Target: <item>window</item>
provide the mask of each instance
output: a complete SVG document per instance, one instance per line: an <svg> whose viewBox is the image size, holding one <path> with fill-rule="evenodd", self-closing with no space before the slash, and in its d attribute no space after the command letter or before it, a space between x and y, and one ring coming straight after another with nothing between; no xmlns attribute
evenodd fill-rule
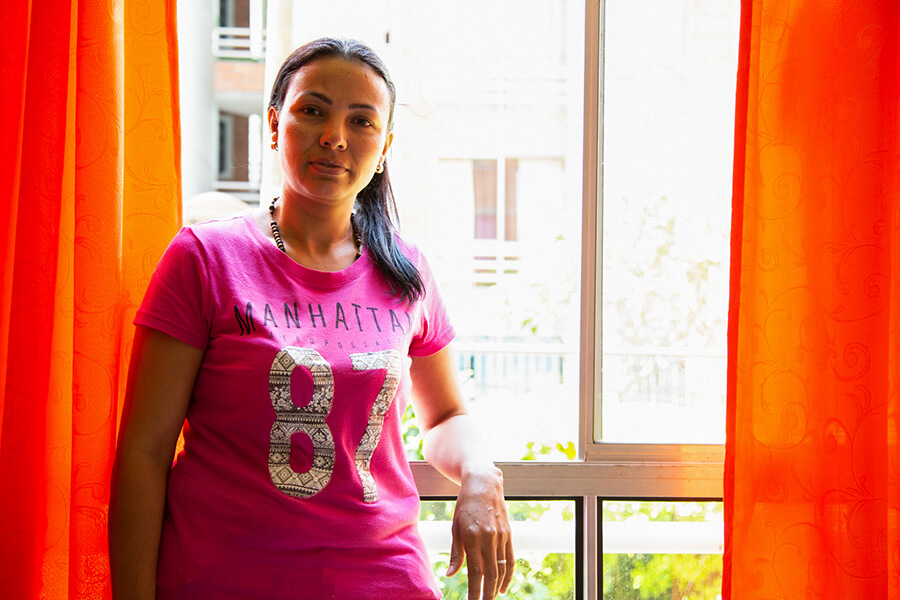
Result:
<svg viewBox="0 0 900 600"><path fill-rule="evenodd" d="M594 439L619 442L720 443L724 442L724 407L733 106L738 27L737 3L714 3L606 0L603 73L602 284L602 404L597 412Z"/></svg>
<svg viewBox="0 0 900 600"><path fill-rule="evenodd" d="M503 469L512 507L519 573L508 598L676 598L689 567L703 570L704 598L715 598L716 574L707 568L720 554L725 372L725 335L734 89L740 3L715 0L471 0L335 0L325 9L309 12L290 0L267 0L263 21L279 25L264 32L267 78L294 46L324 34L358 38L373 47L389 66L398 89L394 143L388 158L404 236L419 244L429 258L458 331L456 345L464 393ZM437 565L446 559L454 487L423 462L412 465L423 499L422 530ZM262 126L250 124L249 154L262 147L260 195L267 202L278 185ZM418 430L412 420L406 422L408 454L420 457ZM250 24L262 22L258 2L249 2ZM636 597L639 575L648 586ZM655 568L663 563L677 566L666 573ZM450 599L456 583L443 581Z"/></svg>
<svg viewBox="0 0 900 600"><path fill-rule="evenodd" d="M487 160L477 159L472 161L473 176L472 174L475 212L475 239L483 239L517 241L516 196L516 189L518 170L518 161L514 159ZM504 174L502 181L498 174L501 170ZM498 168L498 162L503 166ZM498 202L502 197L503 203Z"/></svg>
<svg viewBox="0 0 900 600"><path fill-rule="evenodd" d="M234 122L232 116L221 112L218 119L218 179L230 179L231 167L233 163L234 147Z"/></svg>
<svg viewBox="0 0 900 600"><path fill-rule="evenodd" d="M498 195L497 191L498 181L496 160L473 160L472 164L473 170L473 187L475 207L475 239L497 239L497 216L498 210L497 201Z"/></svg>
<svg viewBox="0 0 900 600"><path fill-rule="evenodd" d="M236 181L249 181L248 163L249 165L249 117L220 111L219 116L219 152L218 175L219 180Z"/></svg>

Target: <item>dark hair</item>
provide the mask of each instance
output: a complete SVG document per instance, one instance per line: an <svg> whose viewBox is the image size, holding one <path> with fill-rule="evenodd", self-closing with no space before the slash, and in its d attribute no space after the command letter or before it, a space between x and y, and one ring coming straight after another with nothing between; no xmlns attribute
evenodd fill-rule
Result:
<svg viewBox="0 0 900 600"><path fill-rule="evenodd" d="M396 205L385 159L383 172L377 173L356 198L355 223L372 259L391 284L391 292L410 303L425 296L425 288L420 273L398 247L395 236L398 217ZM339 38L319 38L299 47L284 61L274 81L269 103L277 111L281 110L292 77L300 69L318 58L337 57L349 61L358 61L369 67L385 81L389 92L390 104L388 131L392 129L396 90L385 65L372 49L358 41Z"/></svg>

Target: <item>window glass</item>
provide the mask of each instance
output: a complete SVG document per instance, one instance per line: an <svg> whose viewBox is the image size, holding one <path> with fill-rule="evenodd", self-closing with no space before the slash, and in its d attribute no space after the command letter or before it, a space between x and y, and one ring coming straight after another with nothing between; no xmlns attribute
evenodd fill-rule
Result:
<svg viewBox="0 0 900 600"><path fill-rule="evenodd" d="M685 0L607 0L605 4L605 49L603 59L603 196L602 403L595 429L597 441L628 442L721 443L724 438L725 361L735 77L740 2L697 2Z"/></svg>
<svg viewBox="0 0 900 600"><path fill-rule="evenodd" d="M218 178L222 181L249 181L248 161L249 149L248 143L249 137L249 116L219 112L219 153Z"/></svg>
<svg viewBox="0 0 900 600"><path fill-rule="evenodd" d="M576 583L575 570L576 540L576 503L571 500L531 501L518 500L508 502L508 506L516 556L516 569L511 586L504 598L512 600L574 600ZM450 578L443 576L449 566L452 514L455 501L422 501L419 526L445 600L464 600L468 597L466 578L460 575Z"/></svg>
<svg viewBox="0 0 900 600"><path fill-rule="evenodd" d="M472 178L475 209L475 239L497 239L497 160L472 160L473 171Z"/></svg>
<svg viewBox="0 0 900 600"><path fill-rule="evenodd" d="M603 600L717 600L721 598L722 569L722 550L724 542L723 506L721 502L648 502L618 500L602 502L603 584Z"/></svg>
<svg viewBox="0 0 900 600"><path fill-rule="evenodd" d="M443 2L399 1L389 23L389 44L383 34L366 38L388 63L399 90L394 142L388 161L399 207L402 233L424 249L447 303L458 336L454 342L469 411L477 418L497 460L570 460L578 435L578 402L583 120L584 3L571 0L514 0Z"/></svg>

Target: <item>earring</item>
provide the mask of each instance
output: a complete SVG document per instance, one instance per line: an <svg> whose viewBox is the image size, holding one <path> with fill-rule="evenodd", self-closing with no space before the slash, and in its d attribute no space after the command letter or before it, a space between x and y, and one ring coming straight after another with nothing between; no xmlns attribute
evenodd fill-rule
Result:
<svg viewBox="0 0 900 600"><path fill-rule="evenodd" d="M375 170L375 172L380 174L381 173L384 171L384 165L380 160Z"/></svg>
<svg viewBox="0 0 900 600"><path fill-rule="evenodd" d="M277 132L272 132L271 137L271 147L272 149L277 151L278 150L277 139Z"/></svg>

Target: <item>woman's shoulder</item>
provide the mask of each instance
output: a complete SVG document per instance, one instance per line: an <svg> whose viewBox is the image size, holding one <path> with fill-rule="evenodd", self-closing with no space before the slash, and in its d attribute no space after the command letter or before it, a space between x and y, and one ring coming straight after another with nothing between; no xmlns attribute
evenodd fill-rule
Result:
<svg viewBox="0 0 900 600"><path fill-rule="evenodd" d="M415 265L417 265L425 259L424 255L418 245L414 240L405 237L395 230L393 236L399 250Z"/></svg>
<svg viewBox="0 0 900 600"><path fill-rule="evenodd" d="M414 266L426 287L429 288L434 285L433 263L429 259L427 249L422 248L428 244L419 245L415 240L408 237L403 237L395 231L394 238L397 246L400 251L410 262Z"/></svg>
<svg viewBox="0 0 900 600"><path fill-rule="evenodd" d="M253 254L252 232L248 231L248 211L232 217L189 224L182 227L170 242L166 251L167 263L196 262L210 267L235 266L245 258Z"/></svg>
<svg viewBox="0 0 900 600"><path fill-rule="evenodd" d="M231 217L211 220L185 225L179 233L177 237L189 238L206 252L214 252L220 249L232 250L237 246L244 246L252 241L252 233L248 228L253 225L251 210L247 210Z"/></svg>
<svg viewBox="0 0 900 600"><path fill-rule="evenodd" d="M248 221L252 219L252 209L248 209L229 217L214 219L185 225L184 229L189 231L199 238L208 238L212 239L225 238L236 235L245 235L245 231Z"/></svg>

